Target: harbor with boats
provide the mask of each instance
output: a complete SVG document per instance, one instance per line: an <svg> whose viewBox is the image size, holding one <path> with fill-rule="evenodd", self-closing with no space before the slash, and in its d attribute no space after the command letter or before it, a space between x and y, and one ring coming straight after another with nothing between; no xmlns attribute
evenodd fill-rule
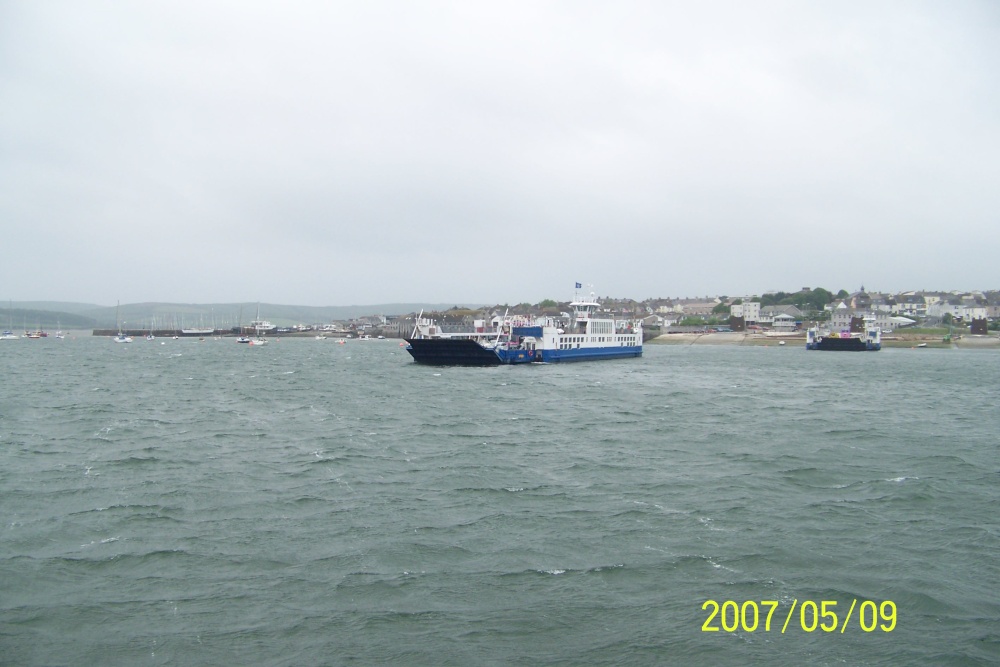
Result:
<svg viewBox="0 0 1000 667"><path fill-rule="evenodd" d="M135 303L107 306L58 302L8 302L2 340L59 338L63 328L73 335L156 340L166 338L261 340L284 338L347 339L384 338L439 341L416 343L430 354L481 357L473 363L519 363L635 354L627 340L610 336L641 336L642 344L777 346L787 348L842 349L861 333L851 318L860 318L878 329L878 348L1000 348L996 325L1000 320L990 306L940 305L939 295L923 295L924 312L919 298L888 300L863 291L834 298L828 292L803 288L803 292L784 297L783 302L821 295L807 311L788 305L762 305L735 297L691 299L632 299L589 296L593 306L588 318L595 328L584 334L572 329L577 299L570 301L547 300L511 305L384 304L380 306L320 307L248 302L223 304ZM979 303L977 295L951 296L951 301ZM552 325L559 342L544 341L546 325ZM459 341L480 339L478 349ZM777 300L781 293L760 299L764 303ZM597 319L611 321L600 332ZM991 305L996 293L990 292L983 297ZM815 329L813 341L808 340L810 328Z"/></svg>

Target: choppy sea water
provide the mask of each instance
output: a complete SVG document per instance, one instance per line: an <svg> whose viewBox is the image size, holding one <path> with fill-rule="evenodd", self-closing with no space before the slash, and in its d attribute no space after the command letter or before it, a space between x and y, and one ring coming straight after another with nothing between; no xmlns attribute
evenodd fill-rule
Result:
<svg viewBox="0 0 1000 667"><path fill-rule="evenodd" d="M1000 663L1000 417L996 414L1000 355L993 351L891 349L863 354L808 352L799 347L647 347L642 359L490 369L439 368L416 366L396 341L280 340L260 349L214 340L136 340L131 346L82 335L71 339L0 341L0 663L7 665L984 665ZM806 602L834 602L839 625L827 633ZM767 631L763 600L778 603ZM735 628L737 604L749 615ZM709 599L724 608L712 620ZM840 631L853 600L854 616Z"/></svg>

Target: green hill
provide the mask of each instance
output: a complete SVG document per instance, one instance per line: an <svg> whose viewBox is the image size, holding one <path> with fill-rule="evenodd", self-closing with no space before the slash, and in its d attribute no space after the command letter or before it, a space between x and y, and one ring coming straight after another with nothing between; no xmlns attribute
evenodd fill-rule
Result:
<svg viewBox="0 0 1000 667"><path fill-rule="evenodd" d="M97 323L93 318L68 311L48 310L16 307L0 310L0 327L6 328L10 327L14 332L41 329L45 330L68 329L94 329Z"/></svg>

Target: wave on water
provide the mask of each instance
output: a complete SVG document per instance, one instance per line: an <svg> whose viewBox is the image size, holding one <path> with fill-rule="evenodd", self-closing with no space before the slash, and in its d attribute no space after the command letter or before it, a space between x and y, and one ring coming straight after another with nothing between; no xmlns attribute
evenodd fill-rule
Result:
<svg viewBox="0 0 1000 667"><path fill-rule="evenodd" d="M641 359L521 368L467 369L422 367L400 354L395 343L324 347L290 338L255 354L227 341L171 341L167 348L136 342L125 352L96 337L65 346L4 348L4 362L31 369L47 388L0 383L0 490L5 516L1 545L3 659L11 664L554 664L857 664L996 664L1000 658L992 554L1000 553L1000 533L991 520L1000 497L995 436L1000 426L991 390L960 391L959 377L1000 377L1000 356L880 354L862 358L738 347L650 346ZM705 632L705 602L776 600L784 613L794 602L836 600L838 612L852 600L896 603L899 627L887 632Z"/></svg>

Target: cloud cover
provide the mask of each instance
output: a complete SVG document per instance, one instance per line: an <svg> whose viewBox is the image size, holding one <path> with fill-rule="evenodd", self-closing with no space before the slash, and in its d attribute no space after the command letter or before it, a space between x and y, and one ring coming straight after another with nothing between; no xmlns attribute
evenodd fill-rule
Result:
<svg viewBox="0 0 1000 667"><path fill-rule="evenodd" d="M885 290L998 288L990 260L1000 249L998 193L1000 15L992 3L649 3L157 2L23 2L0 6L0 210L3 244L0 272L13 300L268 302L326 305L409 301L514 302L569 298L576 280L604 295L635 297L745 294L804 286Z"/></svg>

